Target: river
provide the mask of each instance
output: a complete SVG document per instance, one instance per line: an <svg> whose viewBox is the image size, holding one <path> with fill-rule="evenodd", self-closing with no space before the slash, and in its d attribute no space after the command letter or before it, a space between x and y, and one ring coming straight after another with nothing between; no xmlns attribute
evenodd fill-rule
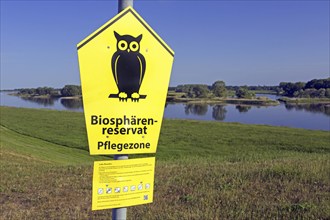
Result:
<svg viewBox="0 0 330 220"><path fill-rule="evenodd" d="M228 104L192 104L176 103L166 105L164 116L166 118L188 119L201 120L211 120L227 122L235 122L247 124L261 124L279 126L283 126L316 130L323 130L330 131L330 106L319 104L290 105L282 103L277 106L251 106ZM38 99L24 98L8 95L8 92L0 92L0 100L1 106L8 106L30 108L41 108L59 110L66 110L82 112L83 111L82 102L81 100L60 98L54 99ZM258 96L265 96L272 99L278 98L276 95L270 95L258 94Z"/></svg>

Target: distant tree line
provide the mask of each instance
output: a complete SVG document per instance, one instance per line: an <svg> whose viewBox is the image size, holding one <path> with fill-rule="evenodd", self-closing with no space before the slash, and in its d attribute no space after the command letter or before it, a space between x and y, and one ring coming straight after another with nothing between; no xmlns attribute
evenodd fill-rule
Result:
<svg viewBox="0 0 330 220"><path fill-rule="evenodd" d="M269 91L273 92L277 90L278 86L265 86L267 85L260 86L262 85L254 86L250 86L244 85L246 86L226 86L227 90L237 91L238 90L242 87L243 87L251 91Z"/></svg>
<svg viewBox="0 0 330 220"><path fill-rule="evenodd" d="M245 98L250 99L254 97L255 97L255 93L251 91L249 87L247 86L227 87L224 81L219 80L215 82L210 86L203 84L192 84L178 85L175 89L176 92L181 92L185 93L187 97L192 98L209 98L213 97L226 98L228 95L228 90L233 90L235 91L235 95L239 98ZM253 88L256 90L262 90L260 89L262 88L257 86ZM270 86L266 88L270 89ZM261 87L264 89L265 89L265 87Z"/></svg>
<svg viewBox="0 0 330 220"><path fill-rule="evenodd" d="M22 95L39 96L65 96L63 97L72 96L77 96L82 94L81 91L81 86L75 85L66 85L61 89L57 89L50 87L46 87L30 88L26 88L18 89L18 95Z"/></svg>
<svg viewBox="0 0 330 220"><path fill-rule="evenodd" d="M39 87L37 88L26 88L18 89L18 94L21 95L41 96L46 95L57 96L59 95L59 91L51 87Z"/></svg>
<svg viewBox="0 0 330 220"><path fill-rule="evenodd" d="M179 85L175 87L170 87L169 90L172 91L185 93L182 97L195 98L210 98L214 97L225 98L230 94L235 94L236 97L250 99L255 97L255 91L276 91L278 94L291 97L308 98L330 98L330 77L325 79L314 79L307 82L282 82L277 86L226 86L225 82L220 80L214 82L211 86L203 84L189 84ZM62 89L57 89L50 87L27 88L17 89L19 95L43 96L43 95L68 97L69 96L77 96L82 95L81 86L75 85L65 85Z"/></svg>
<svg viewBox="0 0 330 220"><path fill-rule="evenodd" d="M235 94L236 97L250 99L255 97L255 92L262 91L271 92L275 92L279 95L287 96L291 97L308 98L330 98L330 77L325 79L314 79L307 82L282 82L277 86L267 86L263 85L253 86L226 86L224 81L218 81L214 82L211 86L203 84L189 84L179 85L176 87L171 87L170 89L171 91L182 92L186 94L182 96L186 96L190 98L200 98L217 97L224 98L228 96L228 94Z"/></svg>
<svg viewBox="0 0 330 220"><path fill-rule="evenodd" d="M279 85L277 92L285 96L303 98L330 98L330 76L329 78L323 79L314 79L307 82L294 82L296 83L288 82L281 82Z"/></svg>

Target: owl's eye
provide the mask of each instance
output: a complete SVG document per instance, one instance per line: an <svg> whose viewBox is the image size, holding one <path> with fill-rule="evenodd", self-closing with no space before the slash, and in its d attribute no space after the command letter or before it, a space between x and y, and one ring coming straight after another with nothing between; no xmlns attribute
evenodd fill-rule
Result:
<svg viewBox="0 0 330 220"><path fill-rule="evenodd" d="M120 50L126 50L128 47L128 45L126 41L122 40L120 42L119 40L118 47Z"/></svg>
<svg viewBox="0 0 330 220"><path fill-rule="evenodd" d="M138 50L139 49L139 45L136 41L132 41L134 42L131 42L129 46L130 47L130 51L131 50L134 52Z"/></svg>

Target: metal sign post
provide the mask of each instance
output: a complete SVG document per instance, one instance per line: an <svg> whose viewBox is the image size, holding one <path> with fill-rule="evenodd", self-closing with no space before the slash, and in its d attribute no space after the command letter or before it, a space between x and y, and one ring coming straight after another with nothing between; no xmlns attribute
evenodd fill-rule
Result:
<svg viewBox="0 0 330 220"><path fill-rule="evenodd" d="M127 208L115 208L113 209L112 210L112 219L115 220L126 220L127 214ZM114 155L114 160L126 160L128 159L128 155ZM119 2L121 2L120 0Z"/></svg>
<svg viewBox="0 0 330 220"><path fill-rule="evenodd" d="M127 218L127 208L114 208L116 209L112 209L112 219L115 220L126 220ZM133 7L133 0L118 0L118 13L119 13L126 8L130 6ZM128 159L128 155L114 155L114 160L124 160Z"/></svg>
<svg viewBox="0 0 330 220"><path fill-rule="evenodd" d="M118 13L119 13L126 8L130 6L133 7L133 0L118 0Z"/></svg>
<svg viewBox="0 0 330 220"><path fill-rule="evenodd" d="M128 159L128 154L139 154L156 153L163 116L165 103L174 56L174 52L132 7L134 0L118 0L118 14L104 24L78 44L77 48L84 104L84 112L90 155L115 155L113 160L94 162L92 200L92 210L112 209L112 220L127 220L127 207L153 203L155 158ZM148 167L149 173L140 173L141 166ZM134 173L133 176L126 173Z"/></svg>

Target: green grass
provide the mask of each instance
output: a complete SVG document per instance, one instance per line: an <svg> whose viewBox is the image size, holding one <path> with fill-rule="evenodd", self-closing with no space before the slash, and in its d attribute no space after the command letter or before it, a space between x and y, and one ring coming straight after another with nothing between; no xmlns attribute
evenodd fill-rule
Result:
<svg viewBox="0 0 330 220"><path fill-rule="evenodd" d="M0 113L1 118L0 122L2 126L9 128L18 133L37 138L68 147L87 150L88 148L86 132L84 118L82 113L78 113L66 111L61 112L49 110L42 110L18 108L2 107Z"/></svg>
<svg viewBox="0 0 330 220"><path fill-rule="evenodd" d="M128 219L330 219L330 133L325 131L317 131L257 125L244 125L236 123L227 123L179 120L164 120L156 156L157 160L156 166L154 204L132 207L128 208ZM83 114L71 112L0 107L0 133L1 159L0 202L1 208L0 219L111 219L111 210L91 212L92 161L106 159L101 156L89 156Z"/></svg>
<svg viewBox="0 0 330 220"><path fill-rule="evenodd" d="M222 161L236 162L237 161L254 161L287 157L299 157L308 153L330 153L329 143L330 133L325 131L314 131L281 127L254 125L244 125L236 123L225 123L198 121L171 120L166 120L163 124L157 155L159 159L194 157L202 157Z"/></svg>
<svg viewBox="0 0 330 220"><path fill-rule="evenodd" d="M45 163L55 165L91 165L95 159L106 159L106 157L93 157L89 155L88 151L72 148L56 144L36 138L29 136L23 135L2 126L0 126L1 137L0 141L1 147L1 152L5 154L9 154L13 156L20 157L29 161L37 163Z"/></svg>
<svg viewBox="0 0 330 220"><path fill-rule="evenodd" d="M323 131L314 131L281 127L254 125L244 125L236 123L227 123L181 120L164 120L163 123L157 153L157 158L162 160L190 158L191 157L203 157L212 158L218 161L239 161L263 159L271 159L297 155L305 152L314 153L329 153L329 140L330 136L329 132ZM18 108L1 107L0 117L1 115L1 125L23 135L37 138L42 140L71 148L75 148L84 150L88 150L85 125L83 114L74 112L62 111L41 110Z"/></svg>

